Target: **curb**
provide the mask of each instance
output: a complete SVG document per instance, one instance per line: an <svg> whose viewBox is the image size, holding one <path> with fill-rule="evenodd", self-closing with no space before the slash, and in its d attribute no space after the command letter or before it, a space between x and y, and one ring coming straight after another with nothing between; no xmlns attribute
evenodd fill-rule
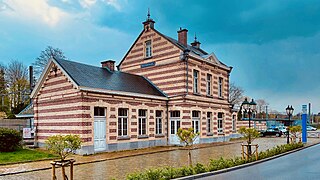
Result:
<svg viewBox="0 0 320 180"><path fill-rule="evenodd" d="M91 161L83 162L79 162L74 164L74 166L87 164L99 162L111 160L120 159L134 156L138 156L152 154L166 152L174 151L179 150L187 150L183 148L185 147L179 147L172 149L162 150L151 152L140 153L132 155L129 155L117 157L100 159ZM52 169L52 167L46 167L44 168L38 168L27 170L25 170L21 171L4 173L0 174L0 177L3 176L20 174L25 173L34 172L39 171ZM216 146L221 146L238 143L238 142L235 141L231 143L221 144L220 144ZM206 148L212 147L210 146L206 147L206 146L204 147L198 147L193 149L197 149ZM47 159L43 160L38 160L40 161L44 161L49 160L51 159ZM35 161L30 161L33 162L37 162ZM22 162L25 163L29 163L27 162ZM11 163L14 164L18 164L16 163ZM8 163L7 165L9 165Z"/></svg>
<svg viewBox="0 0 320 180"><path fill-rule="evenodd" d="M240 169L258 164L275 159L289 154L294 153L307 148L320 144L320 142L318 143L317 143L309 145L299 148L293 150L280 154L267 158L255 161L241 165L224 169L219 170L217 171L202 173L194 175L182 177L174 179L175 180L191 180L206 177L211 176L228 172Z"/></svg>

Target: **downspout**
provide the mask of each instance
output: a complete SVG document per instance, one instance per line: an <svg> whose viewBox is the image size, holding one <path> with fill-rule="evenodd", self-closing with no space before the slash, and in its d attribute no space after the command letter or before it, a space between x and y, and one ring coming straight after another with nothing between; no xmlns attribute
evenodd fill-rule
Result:
<svg viewBox="0 0 320 180"><path fill-rule="evenodd" d="M188 58L190 50L189 49L185 49L183 52L183 54L181 60L184 60L186 63L186 95L184 96L188 95Z"/></svg>
<svg viewBox="0 0 320 180"><path fill-rule="evenodd" d="M167 142L167 147L169 144L169 120L168 107L168 101L170 100L166 100L166 109L167 119L166 117L167 121L167 138L166 136Z"/></svg>

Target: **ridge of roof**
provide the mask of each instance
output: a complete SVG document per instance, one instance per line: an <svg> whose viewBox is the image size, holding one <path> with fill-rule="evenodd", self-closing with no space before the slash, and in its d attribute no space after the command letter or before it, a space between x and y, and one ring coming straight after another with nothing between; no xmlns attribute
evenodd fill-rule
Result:
<svg viewBox="0 0 320 180"><path fill-rule="evenodd" d="M148 95L165 97L167 96L142 76L137 75L123 72L121 71L111 71L105 68L89 65L68 60L59 59L55 59L56 61L79 87L85 87L93 89L103 89L111 91L124 92Z"/></svg>

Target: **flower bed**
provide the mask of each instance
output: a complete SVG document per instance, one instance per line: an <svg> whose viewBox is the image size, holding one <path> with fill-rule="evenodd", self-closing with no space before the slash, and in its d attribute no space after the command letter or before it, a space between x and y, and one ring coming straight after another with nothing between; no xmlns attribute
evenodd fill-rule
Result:
<svg viewBox="0 0 320 180"><path fill-rule="evenodd" d="M221 159L212 160L206 165L199 163L193 166L186 166L178 168L171 167L153 168L141 172L137 172L127 175L127 180L165 180L177 178L206 172L210 172L228 168L255 161L255 157L251 157L249 160L245 160L239 157L234 158L230 159L219 158ZM273 148L259 153L259 159L262 159L270 157L302 147L303 147L303 143L295 143L291 144L279 145Z"/></svg>

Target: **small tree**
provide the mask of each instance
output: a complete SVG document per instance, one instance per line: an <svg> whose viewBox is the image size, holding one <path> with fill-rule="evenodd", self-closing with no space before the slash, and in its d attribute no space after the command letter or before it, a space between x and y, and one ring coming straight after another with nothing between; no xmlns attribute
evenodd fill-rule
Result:
<svg viewBox="0 0 320 180"><path fill-rule="evenodd" d="M46 146L49 151L55 154L58 154L60 157L61 162L67 161L66 158L69 155L74 152L81 147L81 139L79 135L56 135L49 137L46 141ZM65 168L66 167L62 166L62 176L65 180L66 179Z"/></svg>
<svg viewBox="0 0 320 180"><path fill-rule="evenodd" d="M79 149L81 146L81 140L79 135L56 135L49 137L46 141L46 146L49 151L60 156L61 161L64 161L68 155L75 152L75 150Z"/></svg>
<svg viewBox="0 0 320 180"><path fill-rule="evenodd" d="M247 141L248 145L249 144L257 138L260 137L260 132L253 128L240 127L239 131L238 132L243 135L243 136Z"/></svg>
<svg viewBox="0 0 320 180"><path fill-rule="evenodd" d="M298 137L298 132L299 134L302 130L301 126L297 125L299 126L293 126L289 127L289 131L291 134L292 139L291 142L294 142L292 141L296 142L296 138Z"/></svg>
<svg viewBox="0 0 320 180"><path fill-rule="evenodd" d="M188 155L189 165L192 165L191 152L191 147L196 139L198 137L199 133L195 133L193 128L185 129L179 128L177 134L180 140L184 145L188 147Z"/></svg>

